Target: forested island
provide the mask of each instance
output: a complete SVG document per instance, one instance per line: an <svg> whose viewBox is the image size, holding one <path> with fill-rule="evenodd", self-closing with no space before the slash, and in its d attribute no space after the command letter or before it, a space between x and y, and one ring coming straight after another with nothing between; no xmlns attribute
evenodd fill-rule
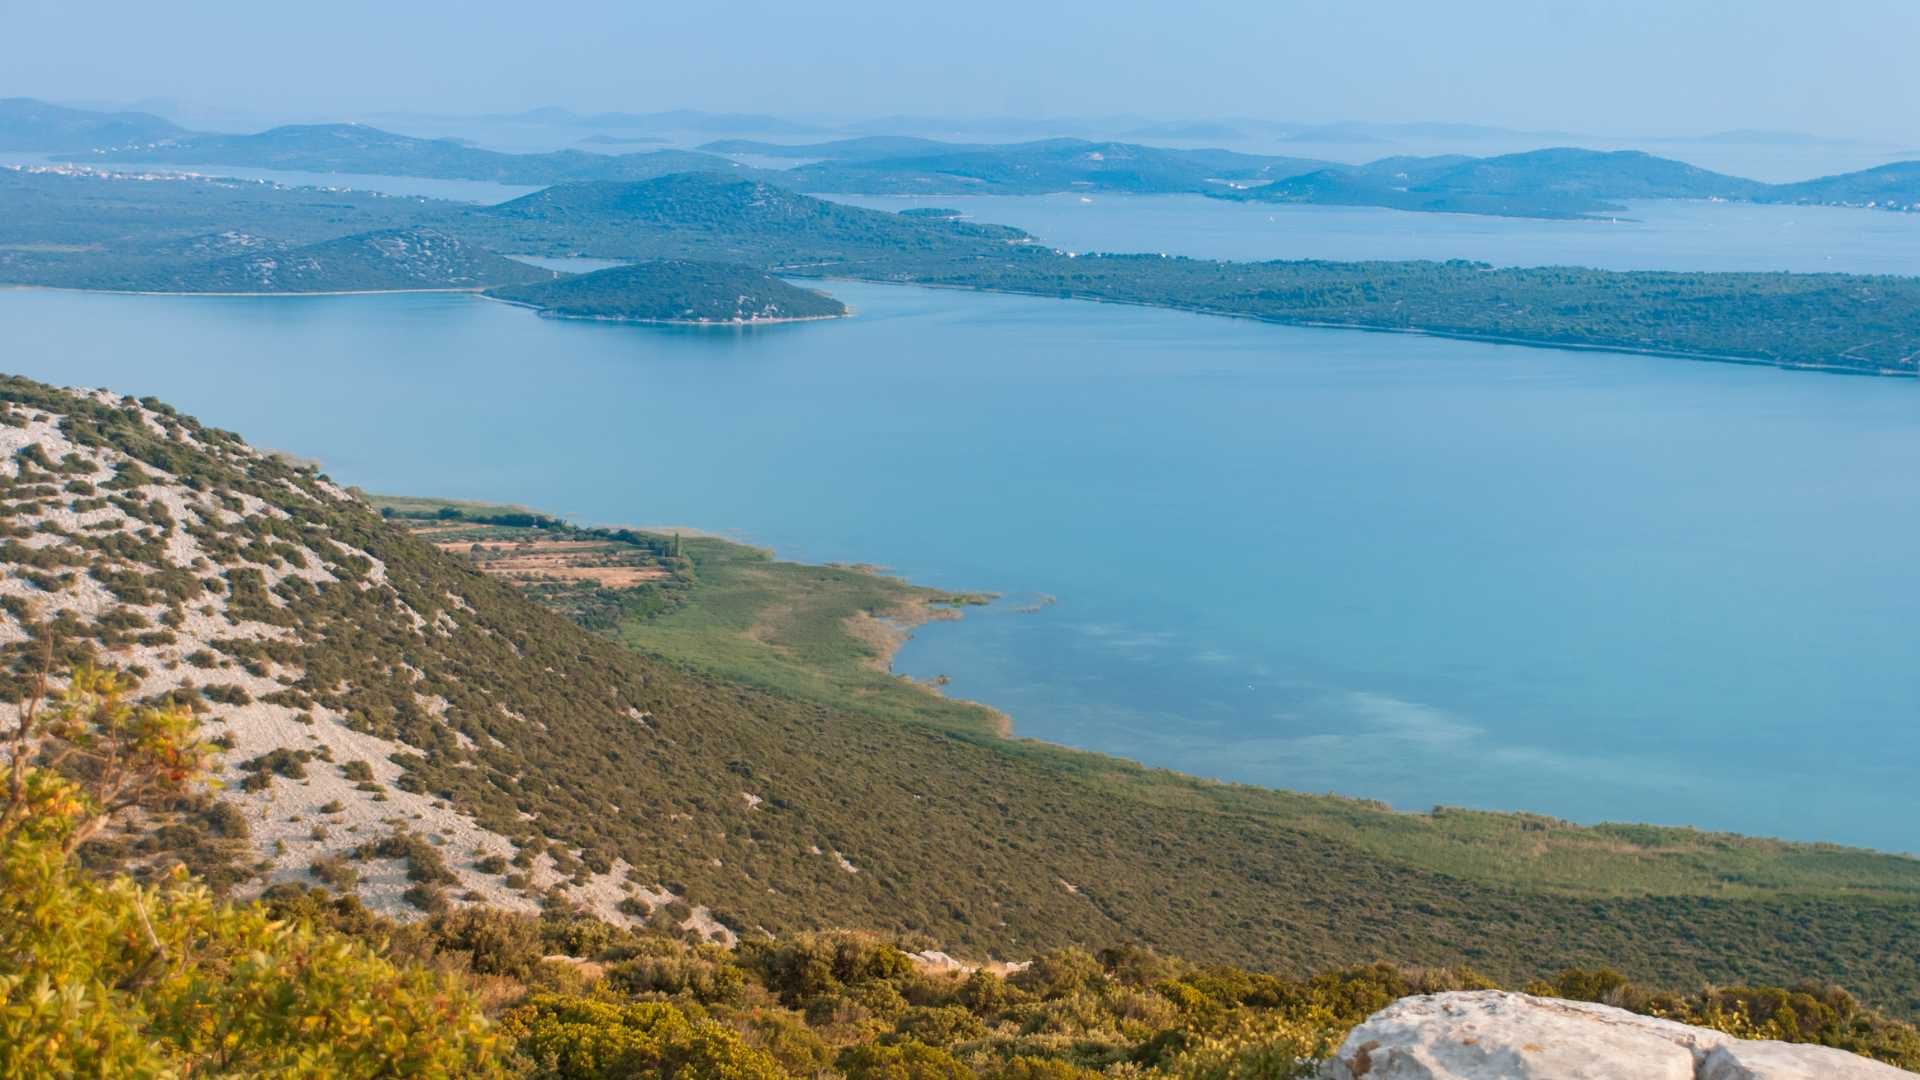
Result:
<svg viewBox="0 0 1920 1080"><path fill-rule="evenodd" d="M487 291L491 297L532 307L550 316L615 321L705 325L787 322L839 317L848 313L845 305L822 293L798 287L746 266L663 258L552 281L500 287Z"/></svg>
<svg viewBox="0 0 1920 1080"><path fill-rule="evenodd" d="M704 173L675 174L646 181L562 184L495 206L282 188L271 184L0 169L0 282L73 287L224 291L247 275L235 265L231 244L327 245L358 235L352 244L305 248L308 257L331 252L334 269L308 279L325 290L498 287L551 277L499 255L585 256L629 262L668 260L731 264L770 277L862 280L984 289L1167 307L1298 324L1437 334L1539 345L1638 352L1858 373L1914 375L1920 368L1920 278L1844 274L1624 272L1571 268L1497 268L1470 262L1286 260L1252 263L1145 255L1074 255L1051 249L1020 230L956 219L945 213L897 214L830 203L771 184ZM395 257L404 251L366 239L394 229L423 229L458 240L462 258L441 263ZM741 311L734 285L715 277L708 311ZM276 269L275 282L299 284L299 275Z"/></svg>

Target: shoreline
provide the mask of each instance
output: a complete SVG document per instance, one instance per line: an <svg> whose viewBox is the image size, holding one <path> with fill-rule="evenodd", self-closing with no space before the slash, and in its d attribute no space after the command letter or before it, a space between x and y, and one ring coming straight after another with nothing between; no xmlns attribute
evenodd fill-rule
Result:
<svg viewBox="0 0 1920 1080"><path fill-rule="evenodd" d="M838 315L827 315L718 320L667 319L575 314L561 312L534 304L490 295L484 290L475 290L479 297L493 302L533 311L541 317L552 319L634 325L702 327L707 328L740 328L835 320L852 317L855 312L850 308Z"/></svg>
<svg viewBox="0 0 1920 1080"><path fill-rule="evenodd" d="M882 615L863 613L847 619L846 630L856 638L875 648L877 653L868 664L873 669L924 693L985 711L991 732L1000 739L1012 740L1015 736L1011 715L985 702L948 696L944 691L946 675L941 675L935 680L921 680L894 670L894 659L919 627L938 622L956 622L965 619L964 604L941 603L931 598L922 597L906 601ZM926 588L908 583L911 588ZM877 570L861 570L877 574Z"/></svg>

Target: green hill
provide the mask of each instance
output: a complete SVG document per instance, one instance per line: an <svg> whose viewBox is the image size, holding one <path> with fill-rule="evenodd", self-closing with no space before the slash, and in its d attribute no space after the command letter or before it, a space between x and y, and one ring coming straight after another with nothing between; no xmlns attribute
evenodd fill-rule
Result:
<svg viewBox="0 0 1920 1080"><path fill-rule="evenodd" d="M139 694L196 702L227 749L222 771L253 853L235 868L239 890L341 877L336 860L350 856L356 891L387 912L462 900L528 911L555 896L619 922L644 921L716 936L852 925L921 937L965 955L1022 958L1057 945L1125 942L1293 973L1344 962L1469 963L1503 980L1603 962L1660 985L1828 977L1902 1012L1920 1009L1920 963L1904 945L1920 928L1920 861L1866 852L1660 829L1582 828L1542 819L1481 814L1406 815L1351 801L1219 784L999 735L977 713L881 678L926 707L913 712L771 667L749 643L782 653L789 671L857 662L860 646L832 644L842 590L732 549L639 534L616 538L683 582L679 604L634 606L634 648L561 617L471 563L472 540L408 532L318 475L149 402L0 382L4 520L6 696L19 698L51 645L57 665L108 658L140 675ZM217 815L117 839L123 859L235 835L235 824ZM895 600L876 594L854 606L883 613ZM782 646L815 640L822 656Z"/></svg>
<svg viewBox="0 0 1920 1080"><path fill-rule="evenodd" d="M593 183L558 185L502 204L464 212L447 226L498 248L560 255L619 251L622 259L688 258L753 265L765 268L831 266L851 260L878 260L991 253L1032 239L1017 229L896 215L815 199L769 183L690 173L634 183Z"/></svg>
<svg viewBox="0 0 1920 1080"><path fill-rule="evenodd" d="M800 288L749 267L684 260L655 260L553 281L503 287L488 291L492 297L535 307L545 314L564 317L626 321L684 323L746 323L828 318L846 315L845 305L817 291Z"/></svg>
<svg viewBox="0 0 1920 1080"><path fill-rule="evenodd" d="M425 228L406 228L359 234L296 248L242 253L184 267L152 282L163 291L198 292L329 292L478 289L510 283L534 283L552 280L554 273L498 256L443 232Z"/></svg>

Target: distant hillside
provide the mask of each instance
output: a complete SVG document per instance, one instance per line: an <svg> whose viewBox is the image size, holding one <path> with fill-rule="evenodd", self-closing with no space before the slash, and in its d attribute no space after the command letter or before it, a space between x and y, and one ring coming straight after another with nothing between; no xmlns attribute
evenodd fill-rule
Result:
<svg viewBox="0 0 1920 1080"><path fill-rule="evenodd" d="M1328 163L1311 159L1242 154L1230 151L1164 149L1128 143L1054 139L1029 143L984 147L948 146L935 151L883 157L861 157L803 165L784 173L779 181L805 191L877 194L1036 194L1072 190L1144 193L1198 192L1261 184L1324 167Z"/></svg>
<svg viewBox="0 0 1920 1080"><path fill-rule="evenodd" d="M748 154L766 157L841 161L864 160L967 151L988 151L994 148L986 144L949 143L922 137L876 135L829 141L798 144L778 143L745 139L728 139L703 144L697 149L716 154Z"/></svg>
<svg viewBox="0 0 1920 1080"><path fill-rule="evenodd" d="M29 98L0 99L0 151L70 151L174 137L184 130L160 117L138 112L103 112L68 108Z"/></svg>
<svg viewBox="0 0 1920 1080"><path fill-rule="evenodd" d="M0 696L18 701L52 644L57 670L93 658L133 669L142 694L198 703L225 751L221 797L240 813L202 813L119 837L101 856L135 860L185 846L207 865L236 841L251 850L226 872L238 890L329 880L391 913L473 901L530 911L560 899L622 922L647 922L723 938L760 927L781 935L831 924L925 936L965 955L1024 958L1053 945L1129 943L1292 971L1386 958L1431 965L1466 962L1505 979L1600 963L1677 986L1745 978L1832 978L1903 1011L1920 1004L1920 962L1902 945L1920 931L1920 861L1837 848L1481 814L1403 815L1362 803L1211 783L995 734L982 723L941 717L936 698L897 682L895 692L929 703L926 721L891 721L854 698L841 705L728 675L741 661L712 665L629 649L544 609L470 563L471 541L406 533L322 476L176 414L161 404L0 379L0 560ZM769 651L789 668L812 662L790 642L834 643L847 631L815 610L831 568L789 568L633 536L693 591L653 634ZM749 599L770 582L802 606L774 612Z"/></svg>
<svg viewBox="0 0 1920 1080"><path fill-rule="evenodd" d="M1857 206L1920 211L1920 161L1903 161L1856 172L1772 187L1764 197L1764 201Z"/></svg>
<svg viewBox="0 0 1920 1080"><path fill-rule="evenodd" d="M501 257L432 228L409 228L355 235L281 252L238 255L206 264L182 274L181 281L196 290L290 292L352 291L423 289L477 289L496 285L550 280L553 272Z"/></svg>
<svg viewBox="0 0 1920 1080"><path fill-rule="evenodd" d="M244 135L189 133L148 117L165 128L140 134L103 126L95 139L80 134L106 118L67 110L67 149L105 145L91 160L406 175L537 185L598 181L631 182L682 172L726 173L810 192L881 195L1040 194L1057 192L1194 193L1253 200L1538 217L1573 217L1618 210L1622 199L1713 199L1920 207L1920 166L1895 165L1796 184L1772 185L1721 174L1636 151L1603 152L1563 147L1490 157L1387 158L1363 165L1343 165L1316 159L1061 138L1006 144L962 143L887 134L799 144L733 139L707 143L698 151L664 150L602 155L574 149L519 155L481 149L457 140L414 138L358 124L292 125ZM565 120L603 127L675 127L677 114L567 116ZM802 162L789 169L753 170L721 154L753 154ZM1179 138L1208 129L1170 128L1164 137Z"/></svg>
<svg viewBox="0 0 1920 1080"><path fill-rule="evenodd" d="M800 123L765 114L721 113L690 109L678 109L647 113L609 112L586 114L559 107L546 106L504 118L542 123L589 127L649 129L655 131L705 132L715 134L808 134L822 130L817 126Z"/></svg>
<svg viewBox="0 0 1920 1080"><path fill-rule="evenodd" d="M246 293L300 293L423 290L476 290L492 286L552 280L555 273L496 255L449 234L430 228L408 227L353 235L303 246L286 246L265 238L232 232L194 238L162 248L159 253L136 269L100 278L94 287L141 291Z"/></svg>
<svg viewBox="0 0 1920 1080"><path fill-rule="evenodd" d="M1753 199L1769 192L1768 185L1720 174L1636 151L1602 152L1562 148L1476 159L1456 157L1387 159L1364 166L1331 168L1285 179L1239 196L1254 201L1381 206L1395 209L1543 217L1570 217L1620 209L1619 200L1667 198Z"/></svg>
<svg viewBox="0 0 1920 1080"><path fill-rule="evenodd" d="M489 289L490 296L535 307L543 313L563 317L646 322L735 324L825 318L846 315L845 305L820 292L801 288L746 266L685 260L655 260L547 282Z"/></svg>
<svg viewBox="0 0 1920 1080"><path fill-rule="evenodd" d="M319 172L348 172L491 181L508 184L541 185L580 180L636 180L689 171L733 172L741 168L723 157L686 151L661 150L612 155L568 149L534 154L512 154L478 148L457 140L415 138L359 124L286 125L253 135L180 134L92 155L92 160L187 165L223 165Z"/></svg>

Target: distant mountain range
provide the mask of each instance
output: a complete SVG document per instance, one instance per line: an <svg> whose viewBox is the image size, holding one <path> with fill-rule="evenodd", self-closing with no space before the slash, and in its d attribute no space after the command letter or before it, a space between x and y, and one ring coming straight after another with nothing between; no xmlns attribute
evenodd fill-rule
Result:
<svg viewBox="0 0 1920 1080"><path fill-rule="evenodd" d="M1405 210L1535 217L1577 217L1620 211L1628 200L1696 199L1920 209L1920 162L1906 162L1795 183L1770 184L1715 172L1642 152L1553 148L1481 158L1458 155L1388 157L1362 165L1214 150L1184 150L1062 139L1007 145L947 143L909 137L864 138L790 145L742 140L718 141L700 147L713 153L799 158L808 163L767 176L772 181L809 192L876 194L1031 194L1074 190L1146 193L1188 192L1249 201L1374 206Z"/></svg>
<svg viewBox="0 0 1920 1080"><path fill-rule="evenodd" d="M1619 213L1630 199L1708 199L1920 210L1920 162L1905 162L1794 183L1771 184L1715 172L1638 151L1602 151L1560 147L1487 157L1396 155L1358 166L1304 157L1060 138L1014 143L950 142L903 134L791 143L725 138L691 150L662 149L615 154L571 149L521 155L485 149L455 139L411 137L360 124L290 125L244 136L188 132L145 114L88 113L15 98L0 105L0 147L34 144L71 151L92 147L89 160L417 176L537 186L585 182L629 182L688 172L721 173L812 193L929 196L969 194L1029 195L1060 192L1185 193L1259 202L1373 206L1404 210L1560 218ZM563 115L594 126L648 130L690 122L691 113L582 115L539 109L529 116ZM1293 129L1268 125L1276 138L1351 139L1360 133L1340 125ZM1366 125L1382 132L1466 135L1494 130L1461 125ZM791 169L754 169L725 155L793 160ZM1793 139L1786 133L1727 132L1725 140ZM754 128L777 118L726 113L742 128ZM619 141L603 134L596 145Z"/></svg>

